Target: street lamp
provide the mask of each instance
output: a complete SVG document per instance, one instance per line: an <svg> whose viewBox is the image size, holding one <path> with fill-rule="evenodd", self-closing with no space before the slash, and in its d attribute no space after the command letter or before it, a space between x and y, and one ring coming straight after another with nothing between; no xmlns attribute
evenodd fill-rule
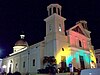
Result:
<svg viewBox="0 0 100 75"><path fill-rule="evenodd" d="M4 73L7 66L5 65L3 65L2 67L3 69L3 71Z"/></svg>

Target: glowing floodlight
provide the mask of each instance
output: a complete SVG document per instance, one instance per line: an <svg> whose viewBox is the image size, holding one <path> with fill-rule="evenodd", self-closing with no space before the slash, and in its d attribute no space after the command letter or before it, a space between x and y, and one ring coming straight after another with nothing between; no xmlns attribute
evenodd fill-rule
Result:
<svg viewBox="0 0 100 75"><path fill-rule="evenodd" d="M8 66L4 65L1 67L5 69L5 68Z"/></svg>

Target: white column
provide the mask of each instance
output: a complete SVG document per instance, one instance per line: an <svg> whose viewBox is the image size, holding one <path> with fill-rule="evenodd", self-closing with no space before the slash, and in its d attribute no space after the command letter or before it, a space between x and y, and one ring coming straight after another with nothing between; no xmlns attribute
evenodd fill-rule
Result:
<svg viewBox="0 0 100 75"><path fill-rule="evenodd" d="M59 12L61 16L61 8L59 9L60 11Z"/></svg>
<svg viewBox="0 0 100 75"><path fill-rule="evenodd" d="M56 12L58 15L58 8L56 6Z"/></svg>
<svg viewBox="0 0 100 75"><path fill-rule="evenodd" d="M48 16L50 16L50 11L51 10L47 9L48 13Z"/></svg>
<svg viewBox="0 0 100 75"><path fill-rule="evenodd" d="M51 7L51 14L53 14L53 7Z"/></svg>

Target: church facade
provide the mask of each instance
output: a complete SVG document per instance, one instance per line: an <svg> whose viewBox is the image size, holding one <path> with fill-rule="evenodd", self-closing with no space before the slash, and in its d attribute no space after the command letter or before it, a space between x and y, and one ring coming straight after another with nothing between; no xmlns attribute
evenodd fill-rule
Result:
<svg viewBox="0 0 100 75"><path fill-rule="evenodd" d="M92 45L91 41L90 32L87 27L87 22L83 20L76 22L76 25L67 30L65 30L65 25L64 21L67 19L61 16L61 9L62 7L58 4L50 4L47 8L48 13L48 17L45 19L44 20L46 23L46 36L45 36L43 41L40 42L30 46L28 46L28 44L24 39L25 35L21 35L21 40L20 40L16 42L14 47L13 48L13 53L10 54L9 57L4 58L3 61L3 65L7 66L6 67L5 70L7 73L10 72L14 73L12 72L18 71L22 73L23 74L28 73L32 74L37 73L37 70L44 67L43 62L43 57L46 56L54 56L56 58L57 64L57 68L63 67L62 66L61 62L63 62L67 65L64 67L69 67L69 64L72 64L76 69L81 68L79 69L91 68L95 68L96 66L96 62L93 45ZM66 36L65 34L66 32Z"/></svg>

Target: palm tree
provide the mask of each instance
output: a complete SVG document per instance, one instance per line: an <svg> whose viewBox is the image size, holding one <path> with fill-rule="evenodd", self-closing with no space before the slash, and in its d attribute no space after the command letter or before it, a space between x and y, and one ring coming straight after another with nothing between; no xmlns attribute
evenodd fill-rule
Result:
<svg viewBox="0 0 100 75"><path fill-rule="evenodd" d="M57 70L57 66L55 57L53 56L48 56L50 57L45 56L43 60L44 68L46 69L47 73L54 74L52 75L56 74Z"/></svg>

